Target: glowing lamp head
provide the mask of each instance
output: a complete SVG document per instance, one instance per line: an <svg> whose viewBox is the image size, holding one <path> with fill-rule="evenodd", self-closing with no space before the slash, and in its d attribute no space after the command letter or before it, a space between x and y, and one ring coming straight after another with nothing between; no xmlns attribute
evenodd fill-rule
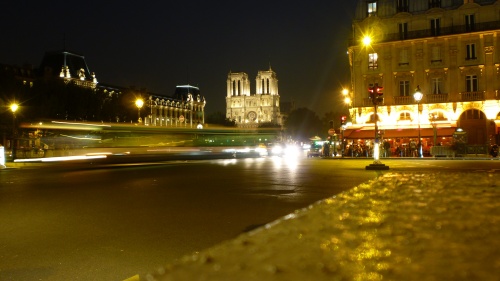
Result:
<svg viewBox="0 0 500 281"><path fill-rule="evenodd" d="M419 86L417 86L417 88L413 96L414 96L414 98L417 103L421 101L423 97L423 95L421 91Z"/></svg>
<svg viewBox="0 0 500 281"><path fill-rule="evenodd" d="M14 113L18 110L19 106L15 103L14 103L10 105L10 108L13 113Z"/></svg>
<svg viewBox="0 0 500 281"><path fill-rule="evenodd" d="M143 104L144 106L144 101L141 99L137 99L135 102L136 105L139 109L142 108Z"/></svg>
<svg viewBox="0 0 500 281"><path fill-rule="evenodd" d="M363 45L367 46L371 45L372 41L372 38L369 36L364 36L362 40Z"/></svg>

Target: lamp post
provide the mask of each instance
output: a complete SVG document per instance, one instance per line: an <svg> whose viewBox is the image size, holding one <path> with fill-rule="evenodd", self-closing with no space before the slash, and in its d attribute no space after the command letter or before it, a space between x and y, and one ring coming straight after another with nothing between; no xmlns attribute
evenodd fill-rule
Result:
<svg viewBox="0 0 500 281"><path fill-rule="evenodd" d="M417 103L417 114L418 132L418 136L417 151L419 155L419 157L423 157L422 148L421 138L420 129L420 111L419 104L423 97L423 95L420 89L419 85L417 85L417 87L413 96L414 96L414 98Z"/></svg>
<svg viewBox="0 0 500 281"><path fill-rule="evenodd" d="M14 161L15 160L17 155L16 154L17 147L16 142L16 111L17 111L19 107L18 104L14 103L13 102L10 106L11 112L12 110L13 118L12 137L12 143L11 147L12 151L12 161Z"/></svg>
<svg viewBox="0 0 500 281"><path fill-rule="evenodd" d="M341 142L342 140L341 147L341 155L342 159L344 157L345 149L344 130L345 130L347 125L345 116L342 116L341 119ZM342 91L342 93L344 100L344 102L348 107L349 112L352 103L352 99L350 95L350 93L348 89L344 88ZM350 111L349 114L350 116Z"/></svg>
<svg viewBox="0 0 500 281"><path fill-rule="evenodd" d="M140 111L143 105L144 105L144 101L140 98L135 101L135 105L137 106L138 110L138 123L142 123L141 117L140 115Z"/></svg>
<svg viewBox="0 0 500 281"><path fill-rule="evenodd" d="M437 126L436 122L437 118L437 115L431 114L429 114L429 121L430 121L433 128L433 145L436 146L437 144Z"/></svg>

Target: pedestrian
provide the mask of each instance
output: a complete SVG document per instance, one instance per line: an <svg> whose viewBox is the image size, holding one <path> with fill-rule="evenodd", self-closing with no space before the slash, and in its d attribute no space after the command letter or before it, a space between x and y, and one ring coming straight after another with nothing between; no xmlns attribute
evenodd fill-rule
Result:
<svg viewBox="0 0 500 281"><path fill-rule="evenodd" d="M415 140L411 139L410 142L410 150L413 157L417 157L417 146Z"/></svg>
<svg viewBox="0 0 500 281"><path fill-rule="evenodd" d="M47 144L45 143L43 143L43 157L47 157L48 149L49 148Z"/></svg>

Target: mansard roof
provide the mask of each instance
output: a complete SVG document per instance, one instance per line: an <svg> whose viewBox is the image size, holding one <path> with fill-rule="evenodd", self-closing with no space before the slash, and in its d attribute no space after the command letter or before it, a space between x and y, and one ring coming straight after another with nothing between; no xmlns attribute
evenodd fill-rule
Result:
<svg viewBox="0 0 500 281"><path fill-rule="evenodd" d="M180 85L176 86L175 92L173 96L174 99L179 100L186 101L188 98L189 94L191 94L192 98L196 99L197 97L201 97L199 88L188 84L189 85Z"/></svg>
<svg viewBox="0 0 500 281"><path fill-rule="evenodd" d="M85 60L85 56L64 50L60 50L58 51L52 51L46 52L39 68L40 75L47 76L54 76L59 77L62 69L67 66L69 70L71 77L78 78L81 72L84 75L86 80L92 80L93 78Z"/></svg>
<svg viewBox="0 0 500 281"><path fill-rule="evenodd" d="M387 17L392 17L398 13L397 6L397 0L358 0L355 15L355 21L361 21L369 16L368 13L368 3L377 2L377 16L382 18ZM429 5L429 0L409 0L408 3L408 12L411 14L418 14L423 13L430 10ZM464 0L440 0L440 7L445 10L451 10L456 9L463 5L464 5ZM474 0L473 2L479 5L484 5L493 4L499 0Z"/></svg>

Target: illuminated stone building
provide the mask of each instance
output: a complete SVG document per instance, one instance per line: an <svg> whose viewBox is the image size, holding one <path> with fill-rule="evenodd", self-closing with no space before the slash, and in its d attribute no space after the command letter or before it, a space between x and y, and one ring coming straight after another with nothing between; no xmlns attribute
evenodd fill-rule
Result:
<svg viewBox="0 0 500 281"><path fill-rule="evenodd" d="M65 83L73 83L78 86L82 87L95 89L98 84L95 73L90 72L85 59L84 56L80 55L64 50L62 51L57 51L47 52L44 57L40 66L40 70L43 76L48 77L58 76L64 79Z"/></svg>
<svg viewBox="0 0 500 281"><path fill-rule="evenodd" d="M149 116L145 121L145 125L160 126L169 126L173 127L177 126L186 127L195 127L199 124L205 124L204 114L204 110L206 103L205 98L201 96L199 88L189 85L180 85L176 87L174 97L168 97L156 95L149 95L147 102L150 112Z"/></svg>
<svg viewBox="0 0 500 281"><path fill-rule="evenodd" d="M251 95L250 82L247 74L242 72L236 73L230 72L227 77L226 115L226 118L234 120L239 127L256 127L260 124L265 123L269 123L281 125L282 121L280 110L280 97L278 93L278 81L276 73L270 68L266 71L258 71L256 79L256 92Z"/></svg>
<svg viewBox="0 0 500 281"><path fill-rule="evenodd" d="M137 97L144 99L144 110L148 111L144 116L140 114L142 124L154 126L192 127L198 124L204 124L204 110L206 102L204 97L201 96L199 88L189 85L183 85L177 86L173 95L165 95L147 92L144 90L138 90L98 83L95 74L90 72L86 62L84 56L62 50L64 51L47 52L45 55L40 67L43 76L50 77L56 76L64 80L66 84L71 83L80 87L93 89L102 94L108 97L124 94L128 92L134 92ZM136 102L131 99L131 103Z"/></svg>
<svg viewBox="0 0 500 281"><path fill-rule="evenodd" d="M458 127L467 132L467 141L469 145L486 145L500 141L497 137L500 124L500 57L499 53L500 35L500 1L488 0L362 0L358 2L353 23L353 38L349 45L348 52L351 70L350 111L353 126L345 130L346 138L373 138L375 118L378 114L378 128L382 138L393 139L415 138L420 134L423 145L429 147L445 137L450 137ZM383 98L375 115L373 104L369 97L368 88L377 84L383 87ZM413 97L418 87L423 94L422 100L418 104ZM368 36L372 41L365 40Z"/></svg>

